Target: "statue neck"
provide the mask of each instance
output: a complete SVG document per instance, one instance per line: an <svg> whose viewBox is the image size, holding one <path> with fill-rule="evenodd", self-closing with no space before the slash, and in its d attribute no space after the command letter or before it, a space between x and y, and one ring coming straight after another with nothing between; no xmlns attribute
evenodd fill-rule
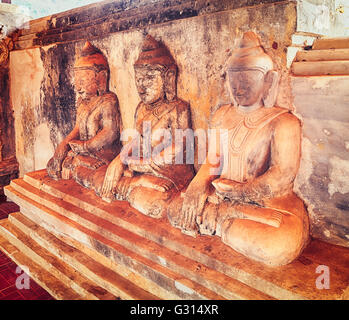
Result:
<svg viewBox="0 0 349 320"><path fill-rule="evenodd" d="M243 113L249 113L254 111L263 107L263 104L259 103L258 103L255 104L250 106L246 106L238 105L237 107L238 111L242 112Z"/></svg>
<svg viewBox="0 0 349 320"><path fill-rule="evenodd" d="M166 103L165 99L160 99L155 102L151 104L144 104L146 105L146 109L148 110L152 110L156 108L161 105Z"/></svg>
<svg viewBox="0 0 349 320"><path fill-rule="evenodd" d="M237 104L237 110L243 113L249 113L261 108L265 106L264 105L262 97L262 92L254 104L247 106L245 106Z"/></svg>

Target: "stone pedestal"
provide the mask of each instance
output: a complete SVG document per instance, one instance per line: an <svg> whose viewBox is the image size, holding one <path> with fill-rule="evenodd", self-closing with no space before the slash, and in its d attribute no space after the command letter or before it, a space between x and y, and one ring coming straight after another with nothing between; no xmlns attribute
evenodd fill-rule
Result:
<svg viewBox="0 0 349 320"><path fill-rule="evenodd" d="M178 229L172 228L166 219L155 220L139 213L125 202L115 201L109 204L104 202L91 191L84 189L72 180L54 181L47 176L46 169L28 174L22 179L13 180L5 189L6 196L18 204L21 212L11 214L9 218L0 224L0 248L17 262L25 263L30 267L32 277L42 285L56 298L65 299L117 299L286 299L339 299L348 298L348 272L349 250L317 241L312 242L299 259L286 266L271 268L248 259L223 244L219 238L202 236L194 238L182 234ZM317 289L316 280L320 275L315 271L319 265L327 265L330 271L330 289ZM67 288L71 298L62 294L63 287ZM81 279L86 279L88 285L82 288Z"/></svg>

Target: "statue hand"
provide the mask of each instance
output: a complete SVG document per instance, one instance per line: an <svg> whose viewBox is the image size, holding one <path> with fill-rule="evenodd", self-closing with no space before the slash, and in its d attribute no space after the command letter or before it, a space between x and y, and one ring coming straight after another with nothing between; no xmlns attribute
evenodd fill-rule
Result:
<svg viewBox="0 0 349 320"><path fill-rule="evenodd" d="M68 152L70 148L68 144L64 143L61 143L56 149L54 154L47 164L47 169L49 176L55 179L60 179L61 177L62 163L67 155Z"/></svg>
<svg viewBox="0 0 349 320"><path fill-rule="evenodd" d="M241 187L241 183L228 179L220 178L213 181L212 184L215 187L217 194L222 196L223 197L231 199L231 200L238 199L240 194L238 191Z"/></svg>
<svg viewBox="0 0 349 320"><path fill-rule="evenodd" d="M208 188L207 188L190 184L185 194L183 202L182 210L181 221L179 222L181 227L185 230L189 231L197 229L197 223L200 224L200 217L204 208L208 195L209 195Z"/></svg>
<svg viewBox="0 0 349 320"><path fill-rule="evenodd" d="M58 161L53 157L48 161L47 166L47 170L48 174L51 178L56 179L56 180L61 178L61 174Z"/></svg>
<svg viewBox="0 0 349 320"><path fill-rule="evenodd" d="M113 189L115 188L121 177L123 173L123 166L119 158L115 158L109 165L106 172L101 192L101 196L106 200L111 199L113 195L112 194Z"/></svg>
<svg viewBox="0 0 349 320"><path fill-rule="evenodd" d="M69 142L69 144L72 150L75 154L79 154L86 153L85 144L85 142L83 141L77 140L73 140Z"/></svg>

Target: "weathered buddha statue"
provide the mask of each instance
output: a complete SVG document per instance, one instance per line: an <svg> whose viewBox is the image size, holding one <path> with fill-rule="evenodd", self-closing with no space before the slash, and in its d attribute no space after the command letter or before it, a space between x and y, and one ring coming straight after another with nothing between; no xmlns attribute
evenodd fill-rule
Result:
<svg viewBox="0 0 349 320"><path fill-rule="evenodd" d="M217 235L227 245L246 256L272 266L284 265L297 258L307 243L309 225L307 212L302 201L293 193L293 184L299 167L301 151L301 125L299 119L286 109L274 106L276 100L278 83L278 74L273 69L272 59L266 54L255 32L246 32L239 46L228 62L227 83L234 103L222 106L213 114L211 125L212 133L210 138L207 158L186 190L172 202L168 209L168 216L172 225L182 229L182 232L195 236L196 234Z"/></svg>
<svg viewBox="0 0 349 320"><path fill-rule="evenodd" d="M181 152L185 155L185 137L179 143L174 140L176 130L185 130L191 127L191 119L189 105L177 97L176 88L177 66L172 56L164 45L147 34L138 58L134 65L136 85L141 101L136 109L134 120L135 130L138 134L129 144L125 145L120 155L115 158L109 166L106 172L104 182L101 190L97 190L104 200L116 199L126 200L136 209L146 215L154 217L160 217L166 212L165 208L173 195L188 185L192 178L194 173L192 164L176 163L176 156ZM162 130L168 134L161 134Z"/></svg>
<svg viewBox="0 0 349 320"><path fill-rule="evenodd" d="M68 135L58 146L55 151L54 155L47 164L47 169L49 176L55 179L74 179L85 187L94 188L92 176L95 170L110 163L121 150L120 135L120 131L121 121L117 96L108 90L109 69L107 61L101 52L87 41L80 56L76 61L74 67L74 85L78 95L77 100L77 105L76 122L74 128Z"/></svg>

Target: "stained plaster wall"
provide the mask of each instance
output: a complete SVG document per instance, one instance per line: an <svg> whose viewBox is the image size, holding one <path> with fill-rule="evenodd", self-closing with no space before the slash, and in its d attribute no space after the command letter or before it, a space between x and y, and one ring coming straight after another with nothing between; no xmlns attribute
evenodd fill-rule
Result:
<svg viewBox="0 0 349 320"><path fill-rule="evenodd" d="M321 77L296 77L292 79L292 89L294 97L295 113L302 119L303 125L302 156L300 168L295 185L295 190L300 194L307 205L308 211L311 221L312 234L316 237L332 243L349 247L349 114L348 110L349 100L349 76L323 76Z"/></svg>
<svg viewBox="0 0 349 320"><path fill-rule="evenodd" d="M212 110L224 103L230 102L223 78L225 64L234 46L245 30L253 30L259 34L268 53L272 56L281 75L281 82L278 100L278 105L294 110L304 122L303 126L304 132L302 162L295 189L306 202L312 221L312 234L328 241L347 246L346 238L348 234L347 204L345 196L347 186L340 175L341 170L348 165L336 158L342 158L345 151L337 149L329 139L327 147L332 150L319 154L318 160L312 157L315 146L308 142L316 138L316 133L323 134L322 128L330 131L333 137L338 137L347 127L345 117L340 117L336 120L326 119L327 112L324 103L321 113L314 109L310 113L309 108L303 101L306 89L300 81L296 91L286 66L286 48L291 45L291 36L296 30L296 5L292 0L279 3L262 5L220 12L153 25L141 29L135 28L101 37L39 47L34 49L19 50L11 52L11 93L13 108L15 110L16 148L21 175L27 172L44 168L46 163L53 153L56 146L71 129L75 120L75 98L72 68L75 59L81 50L85 40L89 40L105 54L110 66L110 90L117 94L124 128L132 128L134 112L139 101L135 85L133 65L138 55L144 37L143 33L147 32L166 45L177 62L179 70L178 83L178 96L190 103L194 129L207 129ZM324 188L320 178L325 166L314 165L314 161L333 165L328 173L332 177ZM341 128L335 129L337 122L340 118ZM341 110L343 112L343 100Z"/></svg>
<svg viewBox="0 0 349 320"><path fill-rule="evenodd" d="M339 245L349 247L349 114L348 110L349 100L349 76L332 76L310 77L293 77L291 83L294 106L296 115L303 120L302 158L299 172L295 184L295 190L306 203L311 222L311 234L315 237ZM298 0L297 7L297 32L303 32L336 38L349 36L349 0Z"/></svg>
<svg viewBox="0 0 349 320"><path fill-rule="evenodd" d="M13 112L11 108L10 102L10 98L9 83L10 83L9 76L9 67L7 62L5 65L0 66L0 161L11 158L15 156L15 146L13 118Z"/></svg>

